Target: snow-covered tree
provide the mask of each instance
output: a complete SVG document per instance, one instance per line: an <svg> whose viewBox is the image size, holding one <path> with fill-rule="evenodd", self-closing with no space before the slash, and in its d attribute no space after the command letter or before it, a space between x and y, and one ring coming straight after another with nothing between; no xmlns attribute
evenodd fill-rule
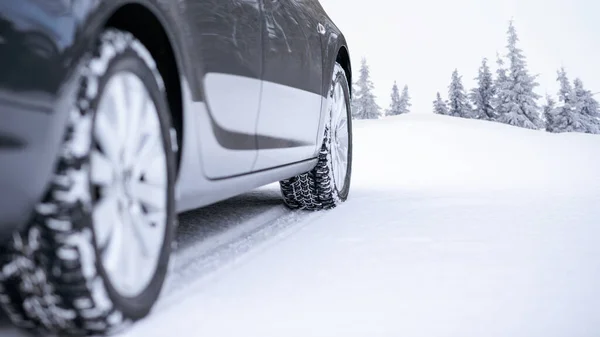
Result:
<svg viewBox="0 0 600 337"><path fill-rule="evenodd" d="M375 119L380 118L381 114L380 108L376 102L376 98L373 92L374 86L370 78L370 70L365 57L363 57L361 63L361 68L360 68L358 81L354 84L354 95L352 107L353 109L353 118L358 119Z"/></svg>
<svg viewBox="0 0 600 337"><path fill-rule="evenodd" d="M553 132L586 132L588 129L586 118L581 114L579 112L577 108L577 98L565 71L562 67L558 72L557 82L561 85L558 94L559 105L555 107L551 114L549 129Z"/></svg>
<svg viewBox="0 0 600 337"><path fill-rule="evenodd" d="M598 102L594 99L591 91L585 89L582 81L578 77L574 81L574 94L576 98L576 109L577 111L587 123L587 128L586 132L591 133L600 133L600 115L599 106Z"/></svg>
<svg viewBox="0 0 600 337"><path fill-rule="evenodd" d="M577 97L577 107L580 113L586 116L590 117L591 120L595 122L600 118L600 111L598 103L591 91L587 90L583 87L583 83L580 78L576 78L573 82L573 87L575 91L575 97Z"/></svg>
<svg viewBox="0 0 600 337"><path fill-rule="evenodd" d="M412 105L410 101L411 98L408 91L408 87L409 86L405 85L402 92L401 97L400 95L399 108L400 114L410 113L410 108Z"/></svg>
<svg viewBox="0 0 600 337"><path fill-rule="evenodd" d="M543 117L546 131L550 132L554 132L553 129L553 125L554 121L553 116L553 111L555 110L556 106L556 102L550 95L546 94L546 101L542 107L543 113Z"/></svg>
<svg viewBox="0 0 600 337"><path fill-rule="evenodd" d="M499 54L497 54L497 62L496 60L497 67L496 74L496 78L494 82L494 96L492 100L492 105L494 109L495 113L495 118L497 121L498 116L506 114L508 112L507 105L509 101L508 92L509 83L508 81L507 70L503 61Z"/></svg>
<svg viewBox="0 0 600 337"><path fill-rule="evenodd" d="M437 92L436 98L433 102L433 111L434 113L444 115L448 115L448 109L446 103L442 98L439 92Z"/></svg>
<svg viewBox="0 0 600 337"><path fill-rule="evenodd" d="M540 116L540 109L536 101L541 97L533 91L539 85L536 81L536 76L530 75L527 69L527 62L522 50L517 47L518 37L512 20L509 25L508 34L508 52L507 56L509 63L509 72L507 82L505 86L499 90L506 91L501 94L506 96L506 100L499 114L498 121L511 125L533 129L537 129L543 126Z"/></svg>
<svg viewBox="0 0 600 337"><path fill-rule="evenodd" d="M397 115L401 114L400 97L399 89L396 82L395 80L392 88L391 97L391 102L389 107L386 111L386 116L390 116Z"/></svg>
<svg viewBox="0 0 600 337"><path fill-rule="evenodd" d="M452 75L451 83L449 86L449 92L448 101L449 115L459 117L463 117L468 118L472 116L471 108L462 82L462 76L459 76L457 68L455 69Z"/></svg>
<svg viewBox="0 0 600 337"><path fill-rule="evenodd" d="M476 78L477 82L477 87L472 89L470 95L474 110L474 117L479 119L492 120L496 120L496 115L492 104L492 100L495 94L494 85L491 72L489 67L487 64L487 59L484 58Z"/></svg>

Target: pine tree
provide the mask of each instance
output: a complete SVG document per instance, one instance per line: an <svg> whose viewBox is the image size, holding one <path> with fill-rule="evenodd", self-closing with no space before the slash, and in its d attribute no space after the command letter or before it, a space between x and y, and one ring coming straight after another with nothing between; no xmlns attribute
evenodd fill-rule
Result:
<svg viewBox="0 0 600 337"><path fill-rule="evenodd" d="M396 81L394 81L394 84L392 88L391 98L391 102L389 107L386 111L386 116L390 116L397 115L401 114L401 105L400 107L401 102L399 90Z"/></svg>
<svg viewBox="0 0 600 337"><path fill-rule="evenodd" d="M374 86L370 78L370 70L367 64L366 58L362 58L359 78L355 86L355 93L353 101L353 118L358 119L378 119L381 115L380 107L376 104L376 98L373 92Z"/></svg>
<svg viewBox="0 0 600 337"><path fill-rule="evenodd" d="M586 132L591 133L600 133L600 126L599 119L600 115L598 103L593 97L591 91L585 89L582 82L578 77L574 81L574 93L576 100L576 109L578 114L582 115L582 119L586 121Z"/></svg>
<svg viewBox="0 0 600 337"><path fill-rule="evenodd" d="M433 111L434 113L444 115L448 115L448 109L446 104L443 100L439 92L437 92L436 98L433 102Z"/></svg>
<svg viewBox="0 0 600 337"><path fill-rule="evenodd" d="M495 120L497 120L499 116L508 113L508 109L507 108L509 100L508 93L509 82L508 81L507 70L502 59L498 53L496 64L497 62L496 78L494 82L494 96L492 100L492 105L494 109L495 115Z"/></svg>
<svg viewBox="0 0 600 337"><path fill-rule="evenodd" d="M474 109L474 117L480 119L491 120L495 120L496 116L492 102L495 94L495 90L491 72L487 64L487 59L484 58L477 77L478 86L471 91L470 96Z"/></svg>
<svg viewBox="0 0 600 337"><path fill-rule="evenodd" d="M542 125L537 100L541 97L533 91L539 85L536 81L537 76L533 76L528 73L526 59L521 49L517 47L518 37L512 21L511 20L508 31L508 52L507 57L510 64L510 72L506 86L502 89L506 91L503 95L506 95L507 101L502 108L507 110L499 114L498 121L511 125L533 129L539 129Z"/></svg>
<svg viewBox="0 0 600 337"><path fill-rule="evenodd" d="M452 75L451 83L449 86L449 115L453 116L460 117L468 118L472 116L471 108L468 101L462 81L462 76L459 76L457 68L455 69Z"/></svg>
<svg viewBox="0 0 600 337"><path fill-rule="evenodd" d="M577 99L575 93L567 76L565 68L561 68L558 72L557 82L561 85L558 94L559 105L555 107L551 114L551 125L546 129L550 129L553 132L585 132L588 128L585 118L577 111Z"/></svg>
<svg viewBox="0 0 600 337"><path fill-rule="evenodd" d="M553 115L553 111L555 110L556 106L556 102L550 95L546 94L546 103L542 106L543 112L543 117L545 126L545 130L549 132L554 132L553 129L554 120Z"/></svg>
<svg viewBox="0 0 600 337"><path fill-rule="evenodd" d="M399 110L400 114L405 114L410 112L410 108L412 105L410 101L411 98L408 92L408 87L409 86L405 85L401 94L399 103Z"/></svg>

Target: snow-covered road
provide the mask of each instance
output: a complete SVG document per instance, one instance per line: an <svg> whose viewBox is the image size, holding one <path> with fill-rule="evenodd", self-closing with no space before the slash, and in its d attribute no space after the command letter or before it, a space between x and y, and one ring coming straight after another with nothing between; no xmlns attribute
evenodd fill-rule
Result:
<svg viewBox="0 0 600 337"><path fill-rule="evenodd" d="M377 120L355 122L353 182L349 201L334 210L321 213L290 212L281 205L276 184L181 217L180 244L163 296L151 316L120 335L129 337L174 336L426 336L489 337L496 336L551 337L597 336L600 331L600 245L596 244L600 237L600 137L580 134L551 134L486 122L425 114L414 114Z"/></svg>

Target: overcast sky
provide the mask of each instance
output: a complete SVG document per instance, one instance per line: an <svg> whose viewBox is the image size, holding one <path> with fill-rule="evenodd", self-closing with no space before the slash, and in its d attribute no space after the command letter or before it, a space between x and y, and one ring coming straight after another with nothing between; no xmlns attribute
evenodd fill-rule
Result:
<svg viewBox="0 0 600 337"><path fill-rule="evenodd" d="M353 64L353 73L357 76L361 57L365 56L370 67L379 105L384 109L389 105L391 86L396 79L400 87L407 83L412 97L413 112L430 112L436 91L440 91L445 99L451 74L454 68L458 68L466 87L471 88L482 58L486 56L495 71L496 52L506 53L506 33L509 19L513 18L520 40L519 46L523 49L531 72L539 75L537 92L543 96L547 91L555 96L557 90L556 71L561 65L565 66L570 77L580 77L587 88L595 92L600 91L600 1L594 0L416 0L412 1L394 0L320 0L324 8L344 33L348 41Z"/></svg>

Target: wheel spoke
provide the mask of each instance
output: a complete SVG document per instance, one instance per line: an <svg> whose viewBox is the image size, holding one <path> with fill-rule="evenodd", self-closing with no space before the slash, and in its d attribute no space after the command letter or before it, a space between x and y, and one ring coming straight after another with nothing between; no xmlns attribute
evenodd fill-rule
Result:
<svg viewBox="0 0 600 337"><path fill-rule="evenodd" d="M124 226L127 224L123 223L123 218L124 217L120 216L115 217L115 221L103 255L103 261L104 267L108 270L112 272L119 272L119 266L122 264L123 246L125 244L124 239Z"/></svg>
<svg viewBox="0 0 600 337"><path fill-rule="evenodd" d="M147 123L146 118L147 107L149 104L150 99L148 94L141 84L129 77L127 83L129 89L129 93L131 104L128 114L128 124L130 128L126 138L125 147L126 158L127 164L132 164L135 157L135 154L143 137L142 127Z"/></svg>
<svg viewBox="0 0 600 337"><path fill-rule="evenodd" d="M105 247L115 227L119 221L117 199L115 196L106 196L97 203L93 211L94 230L95 232L97 245L101 248Z"/></svg>
<svg viewBox="0 0 600 337"><path fill-rule="evenodd" d="M106 113L98 113L96 119L94 134L95 139L100 146L103 152L107 155L110 160L114 162L118 161L120 149L121 145L119 141L118 134L116 131L116 127L110 120Z"/></svg>
<svg viewBox="0 0 600 337"><path fill-rule="evenodd" d="M346 110L345 108L346 106L343 100L343 98L341 98L341 100L338 105L338 125L342 123L342 120L346 118Z"/></svg>
<svg viewBox="0 0 600 337"><path fill-rule="evenodd" d="M131 183L130 187L132 196L141 202L145 206L149 206L154 209L163 210L166 206L166 190L164 186L154 186L150 184L140 181L136 181Z"/></svg>
<svg viewBox="0 0 600 337"><path fill-rule="evenodd" d="M136 248L130 245L136 245L135 234L133 228L132 218L131 214L127 214L127 222L123 229L124 236L128 245L127 251L123 251L122 262L119 269L124 285L130 290L135 288L136 280L138 273L138 268L143 265L142 261L138 258L140 254L136 251ZM128 211L123 213L129 213Z"/></svg>
<svg viewBox="0 0 600 337"><path fill-rule="evenodd" d="M162 237L165 223L166 223L166 212L161 210L157 211L151 211L147 213L142 211L139 205L136 207L137 211L133 213L133 228L136 233L136 238L145 258L154 258L156 250L152 250L152 247L160 247L162 243Z"/></svg>
<svg viewBox="0 0 600 337"><path fill-rule="evenodd" d="M140 148L136 155L133 163L134 175L137 176L147 168L148 168L153 161L158 158L163 158L164 154L164 148L161 139L158 137L146 137L143 141L143 143Z"/></svg>
<svg viewBox="0 0 600 337"><path fill-rule="evenodd" d="M119 137L118 139L122 145L125 143L125 139L129 128L127 115L129 114L128 108L127 95L124 93L126 92L125 77L116 77L111 80L115 82L114 85L110 86L110 94L116 108L108 113L112 113L117 125L117 132Z"/></svg>
<svg viewBox="0 0 600 337"><path fill-rule="evenodd" d="M146 104L144 107L143 116L153 116L153 118L144 118L141 120L139 132L140 134L144 134L156 136L160 136L160 127L157 115L156 107L152 104Z"/></svg>
<svg viewBox="0 0 600 337"><path fill-rule="evenodd" d="M135 129L140 117L144 106L148 101L148 95L145 89L141 83L137 81L135 77L129 76L124 79L125 85L127 87L128 107L129 126Z"/></svg>
<svg viewBox="0 0 600 337"><path fill-rule="evenodd" d="M337 166L337 175L336 186L340 191L343 187L344 181L343 169L343 163L340 161Z"/></svg>
<svg viewBox="0 0 600 337"><path fill-rule="evenodd" d="M113 180L113 167L111 161L104 155L95 149L91 151L90 159L91 163L91 179L92 183L99 185L106 186L110 185Z"/></svg>
<svg viewBox="0 0 600 337"><path fill-rule="evenodd" d="M146 183L157 186L166 186L167 182L167 168L165 164L165 154L161 152L161 153L153 157L151 161L147 163L147 165L143 167L139 166L141 171L136 173L138 174L133 177L138 178L144 177Z"/></svg>
<svg viewBox="0 0 600 337"><path fill-rule="evenodd" d="M164 222L166 222L166 212L163 210L151 210L153 211L148 211L145 215L146 220L149 226L154 227L159 227L158 225Z"/></svg>
<svg viewBox="0 0 600 337"><path fill-rule="evenodd" d="M338 155L337 153L337 157L339 161L342 166L346 164L347 162L347 155L348 155L347 151L347 147L346 147L341 144L340 144L337 149Z"/></svg>
<svg viewBox="0 0 600 337"><path fill-rule="evenodd" d="M338 104L337 89L337 85L335 89L334 88L333 96L331 104L331 117L332 123L335 127L336 122L337 124L338 114Z"/></svg>
<svg viewBox="0 0 600 337"><path fill-rule="evenodd" d="M348 133L347 126L347 118L341 118L337 124L337 131L339 135L340 133L343 137L347 137Z"/></svg>
<svg viewBox="0 0 600 337"><path fill-rule="evenodd" d="M336 120L338 120L341 118L342 108L344 98L343 96L343 92L340 85L338 84L336 87Z"/></svg>
<svg viewBox="0 0 600 337"><path fill-rule="evenodd" d="M347 129L340 129L342 130L338 130L337 133L338 144L341 146L347 147L349 141Z"/></svg>
<svg viewBox="0 0 600 337"><path fill-rule="evenodd" d="M139 208L140 206L136 204L136 207L131 209L131 225L133 236L139 247L141 252L141 255L145 257L149 257L150 253L150 247L152 247L152 242L146 242L147 239L150 239L148 233L152 229L151 225L147 222Z"/></svg>

